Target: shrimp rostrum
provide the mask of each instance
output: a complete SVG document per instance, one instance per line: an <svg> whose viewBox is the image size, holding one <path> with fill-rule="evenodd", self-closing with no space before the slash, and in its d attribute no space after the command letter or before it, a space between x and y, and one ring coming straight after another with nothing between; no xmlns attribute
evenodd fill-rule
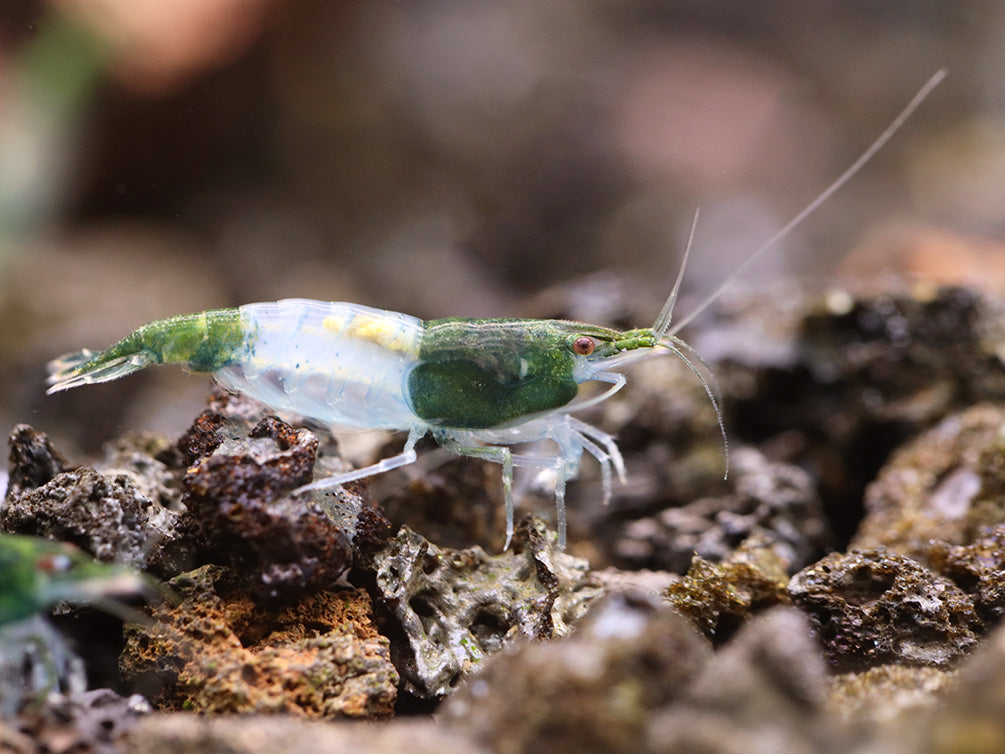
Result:
<svg viewBox="0 0 1005 754"><path fill-rule="evenodd" d="M722 429L721 411L708 381L677 332L715 299L751 262L782 238L852 177L903 123L945 73L937 72L884 132L855 163L775 235L737 267L701 305L671 329L671 317L685 264L653 327L623 331L562 320L452 318L426 321L407 315L348 303L293 299L174 317L147 324L102 352L81 351L50 362L49 392L116 379L151 365L179 361L195 372L211 372L225 388L243 392L280 412L292 412L330 427L401 430L409 433L401 453L365 467L317 480L297 491L321 489L378 474L416 461L415 443L427 433L452 453L500 463L505 487L507 545L513 533L513 468L549 472L554 477L559 543L565 545L564 495L566 482L577 475L584 450L600 462L605 502L611 496L612 472L625 479L624 461L612 436L571 415L574 411L607 399L627 383L620 369L642 358L662 354L676 355L697 375L715 409ZM510 447L549 439L557 449L550 454L513 452ZM606 383L605 391L577 401L581 383Z"/></svg>

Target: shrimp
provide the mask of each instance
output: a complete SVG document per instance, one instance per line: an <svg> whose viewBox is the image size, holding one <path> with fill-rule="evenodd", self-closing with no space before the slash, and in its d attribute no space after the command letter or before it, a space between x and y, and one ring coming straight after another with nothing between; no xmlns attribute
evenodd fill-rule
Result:
<svg viewBox="0 0 1005 754"><path fill-rule="evenodd" d="M61 601L77 604L91 604L121 617L133 618L136 614L113 599L131 595L152 596L158 593L153 581L141 573L125 566L97 562L73 545L22 535L0 534L0 627L28 618Z"/></svg>
<svg viewBox="0 0 1005 754"><path fill-rule="evenodd" d="M677 333L709 305L757 258L779 241L842 186L882 147L946 74L937 71L879 138L837 179L760 248L747 257L697 309L671 327L672 314L691 245L690 238L674 285L652 327L620 331L600 326L560 320L451 318L426 321L404 314L348 303L292 299L174 317L147 324L102 352L82 351L50 362L49 393L116 379L154 364L180 362L195 372L211 372L225 388L242 392L279 411L297 414L330 427L400 430L409 433L400 453L364 467L318 480L295 490L300 493L336 486L404 466L416 460L415 444L427 433L450 452L501 464L506 511L506 547L513 537L513 468L552 472L559 546L566 545L565 482L577 476L584 450L600 463L604 501L611 499L612 469L623 483L627 471L613 436L573 416L574 412L608 399L628 382L619 370L641 359L663 354L675 355L697 376L714 408L725 445L726 438L720 406L699 360ZM509 446L549 439L558 449L554 454L514 453ZM609 386L596 396L575 402L581 383L598 382Z"/></svg>
<svg viewBox="0 0 1005 754"><path fill-rule="evenodd" d="M146 575L125 566L98 562L73 545L24 535L0 534L0 730L4 719L13 718L27 700L42 702L50 692L63 688L84 690L87 684L83 661L75 654L66 641L41 615L57 602L92 605L125 620L145 622L148 618L119 599L134 596L149 599L169 595L166 589Z"/></svg>

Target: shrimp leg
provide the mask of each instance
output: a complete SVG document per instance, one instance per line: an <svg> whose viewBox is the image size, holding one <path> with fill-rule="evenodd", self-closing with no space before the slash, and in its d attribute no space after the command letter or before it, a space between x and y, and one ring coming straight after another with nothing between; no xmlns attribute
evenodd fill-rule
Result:
<svg viewBox="0 0 1005 754"><path fill-rule="evenodd" d="M559 546L565 548L565 508L564 504L565 474L565 462L562 457L522 454L515 454L506 446L495 445L475 446L465 445L447 433L435 433L436 440L442 447L456 454L499 463L502 467L502 478L504 491L506 522L506 538L504 550L509 548L514 531L514 507L513 484L514 467L543 470L551 468L557 472L555 494L556 515L558 524Z"/></svg>
<svg viewBox="0 0 1005 754"><path fill-rule="evenodd" d="M606 459L608 463L612 463L621 483L626 483L626 471L621 453L611 435L575 417L570 417L570 426L584 438L588 438L603 446L606 451ZM599 454L590 449L591 454L602 463L606 460Z"/></svg>
<svg viewBox="0 0 1005 754"><path fill-rule="evenodd" d="M506 522L506 540L503 550L508 549L513 535L514 525L513 478L514 455L507 446L464 446L448 434L444 433L435 433L435 438L440 445L446 449L457 454L502 464L502 479L504 491Z"/></svg>
<svg viewBox="0 0 1005 754"><path fill-rule="evenodd" d="M295 489L292 494L297 495L310 491L325 489L378 474L414 463L418 457L414 448L417 441L426 433L418 429L412 429L409 434L402 452L397 455L383 459L371 465L320 479Z"/></svg>

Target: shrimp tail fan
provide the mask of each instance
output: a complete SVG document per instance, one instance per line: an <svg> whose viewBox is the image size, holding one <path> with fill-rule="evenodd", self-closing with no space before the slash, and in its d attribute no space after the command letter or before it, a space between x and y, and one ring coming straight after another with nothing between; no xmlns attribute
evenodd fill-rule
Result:
<svg viewBox="0 0 1005 754"><path fill-rule="evenodd" d="M46 392L51 394L83 385L111 381L140 370L157 363L156 356L148 351L144 351L128 354L109 356L107 351L98 353L88 349L77 352L70 353L57 358L48 363L47 367L49 375L47 381L50 386Z"/></svg>

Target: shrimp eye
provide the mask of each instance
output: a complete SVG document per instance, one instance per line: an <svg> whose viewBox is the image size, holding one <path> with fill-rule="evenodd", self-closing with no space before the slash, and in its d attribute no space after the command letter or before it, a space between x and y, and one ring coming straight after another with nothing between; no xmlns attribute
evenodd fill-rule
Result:
<svg viewBox="0 0 1005 754"><path fill-rule="evenodd" d="M572 348L575 353L582 356L588 356L593 353L596 347L596 343L592 338L585 336L580 336L573 341Z"/></svg>
<svg viewBox="0 0 1005 754"><path fill-rule="evenodd" d="M37 570L47 573L56 573L68 571L72 564L71 558L64 554L56 554L44 556L37 561L35 565Z"/></svg>

